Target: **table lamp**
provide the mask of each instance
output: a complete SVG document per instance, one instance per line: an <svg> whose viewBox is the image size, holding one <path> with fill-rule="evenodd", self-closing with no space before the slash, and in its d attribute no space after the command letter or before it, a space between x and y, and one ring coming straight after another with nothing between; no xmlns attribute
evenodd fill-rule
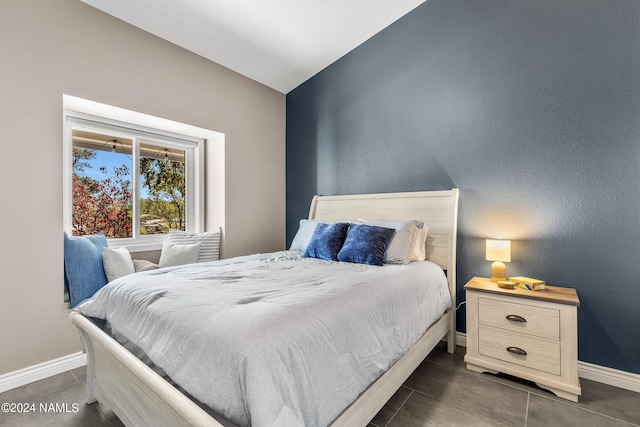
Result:
<svg viewBox="0 0 640 427"><path fill-rule="evenodd" d="M498 240L486 239L486 260L493 261L491 268L491 282L497 282L501 280L506 280L506 267L504 262L511 262L511 240Z"/></svg>

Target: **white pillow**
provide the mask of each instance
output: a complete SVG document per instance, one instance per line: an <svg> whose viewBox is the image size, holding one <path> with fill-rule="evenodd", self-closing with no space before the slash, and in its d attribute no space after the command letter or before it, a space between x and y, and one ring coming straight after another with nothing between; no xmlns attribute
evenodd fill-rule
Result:
<svg viewBox="0 0 640 427"><path fill-rule="evenodd" d="M176 230L170 230L169 235L169 242L177 244L190 244L200 242L201 244L197 262L204 262L208 261L219 260L220 256L221 228L216 229L218 230L201 233L194 233Z"/></svg>
<svg viewBox="0 0 640 427"><path fill-rule="evenodd" d="M159 265L147 260L139 259L134 259L133 261L134 267L136 272L148 271L152 270L160 268L159 267Z"/></svg>
<svg viewBox="0 0 640 427"><path fill-rule="evenodd" d="M413 246L410 257L411 262L418 261L424 261L426 258L426 241L428 233L428 227L424 226L418 229L414 236Z"/></svg>
<svg viewBox="0 0 640 427"><path fill-rule="evenodd" d="M387 248L385 256L384 263L393 264L407 264L411 262L412 253L414 245L414 235L418 232L417 222L414 220L405 221L399 220L387 220L375 221L359 220L358 222L381 227L392 228L396 230Z"/></svg>
<svg viewBox="0 0 640 427"><path fill-rule="evenodd" d="M107 248L109 247L103 249L103 265L107 279L110 282L118 278L135 272L134 265L130 253L126 247L114 248Z"/></svg>
<svg viewBox="0 0 640 427"><path fill-rule="evenodd" d="M200 242L189 244L176 244L168 241L164 241L159 262L159 267L167 267L193 263L197 262L201 244Z"/></svg>
<svg viewBox="0 0 640 427"><path fill-rule="evenodd" d="M317 225L321 222L319 221L305 219L301 219L299 224L299 228L290 246L290 250L298 252L302 254L305 252L311 238L314 232Z"/></svg>

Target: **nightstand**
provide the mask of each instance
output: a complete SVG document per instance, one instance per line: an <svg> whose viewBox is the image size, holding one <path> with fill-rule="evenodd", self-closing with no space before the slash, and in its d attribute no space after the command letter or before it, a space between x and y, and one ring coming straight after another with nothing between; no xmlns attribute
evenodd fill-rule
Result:
<svg viewBox="0 0 640 427"><path fill-rule="evenodd" d="M576 402L581 393L577 365L577 310L579 299L575 289L549 286L543 291L532 291L521 289L503 289L487 278L474 277L464 287L466 294L467 351L464 359L468 369L479 372L504 373L532 381L560 397Z"/></svg>

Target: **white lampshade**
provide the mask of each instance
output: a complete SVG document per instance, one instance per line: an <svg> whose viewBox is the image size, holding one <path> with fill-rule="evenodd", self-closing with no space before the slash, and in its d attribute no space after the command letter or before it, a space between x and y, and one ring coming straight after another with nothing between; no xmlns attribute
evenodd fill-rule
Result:
<svg viewBox="0 0 640 427"><path fill-rule="evenodd" d="M493 261L491 269L491 279L493 282L497 282L501 280L506 280L506 267L504 262L511 262L511 240L498 240L486 239L486 260Z"/></svg>
<svg viewBox="0 0 640 427"><path fill-rule="evenodd" d="M496 240L486 239L486 260L491 261L511 262L511 240Z"/></svg>

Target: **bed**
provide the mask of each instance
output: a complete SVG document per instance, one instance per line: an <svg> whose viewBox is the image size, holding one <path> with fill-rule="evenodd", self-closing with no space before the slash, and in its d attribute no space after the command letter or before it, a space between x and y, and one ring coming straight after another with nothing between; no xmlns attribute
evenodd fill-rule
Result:
<svg viewBox="0 0 640 427"><path fill-rule="evenodd" d="M100 401L106 403L126 425L219 426L225 425L163 378L79 312L72 311L69 318L81 331L88 355L87 381L88 402ZM446 191L376 194L344 196L315 196L309 214L309 219L331 223L359 218L370 220L422 220L429 228L426 246L426 258L446 271L446 283L451 299L455 303L455 290L456 234L458 189ZM364 426L369 422L439 341L446 337L449 353L455 349L455 311L448 310L391 366L375 380L340 413L329 421L332 426ZM291 254L284 252L270 256L279 257L284 266L297 262ZM273 264L273 260L264 261L264 257L254 256L231 262L268 263ZM343 264L342 269L354 268ZM341 270L340 277L348 277Z"/></svg>

